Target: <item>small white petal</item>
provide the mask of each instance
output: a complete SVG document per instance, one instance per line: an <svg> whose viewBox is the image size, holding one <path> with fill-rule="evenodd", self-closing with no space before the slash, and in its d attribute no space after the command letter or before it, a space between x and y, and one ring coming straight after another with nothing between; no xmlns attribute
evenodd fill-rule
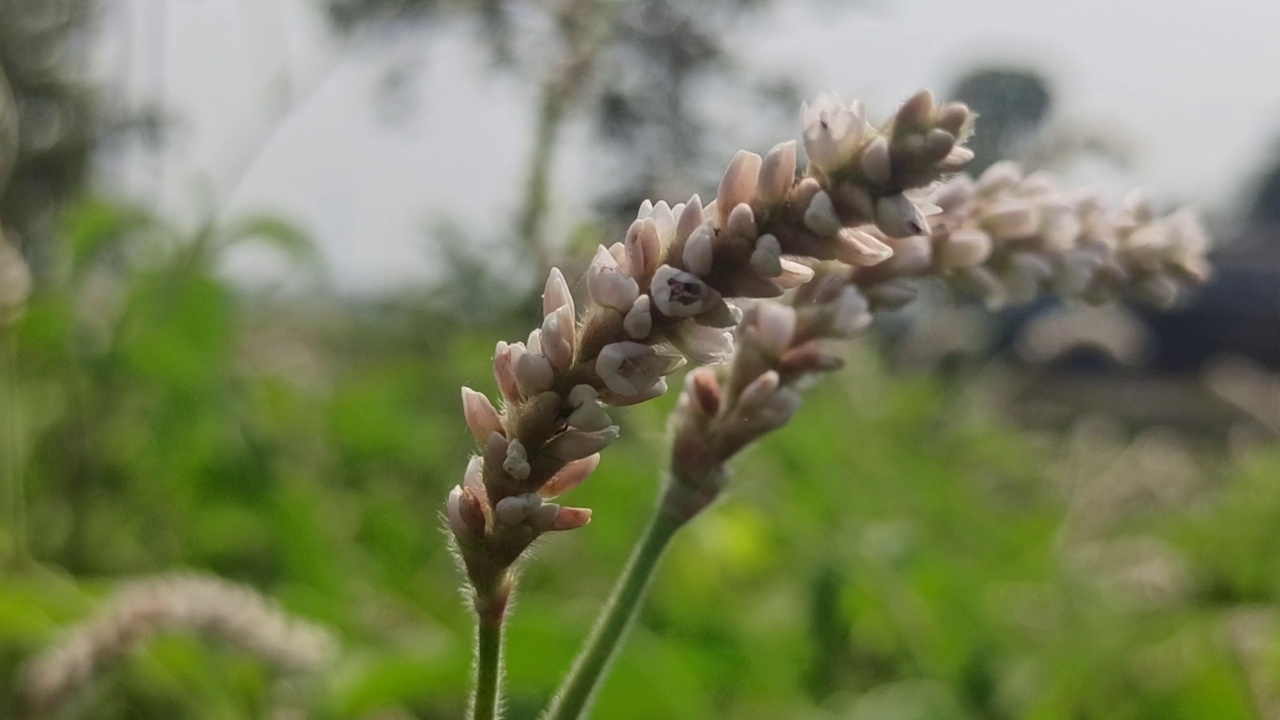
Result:
<svg viewBox="0 0 1280 720"><path fill-rule="evenodd" d="M729 212L742 203L750 203L756 193L757 186L762 159L759 155L741 149L735 154L721 180L716 201L719 218L719 226L724 227L728 219Z"/></svg>
<svg viewBox="0 0 1280 720"><path fill-rule="evenodd" d="M699 196L694 194L679 215L676 233L676 237L680 239L690 237L695 230L705 222L704 210Z"/></svg>

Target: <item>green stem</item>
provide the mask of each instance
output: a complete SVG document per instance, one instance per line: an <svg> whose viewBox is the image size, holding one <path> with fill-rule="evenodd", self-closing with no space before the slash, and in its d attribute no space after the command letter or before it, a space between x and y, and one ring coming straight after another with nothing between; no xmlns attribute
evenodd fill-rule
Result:
<svg viewBox="0 0 1280 720"><path fill-rule="evenodd" d="M23 462L23 445L20 406L16 339L11 335L0 338L4 353L5 399L8 410L5 420L5 454L7 458L5 464L5 486L12 543L10 560L16 565L22 565L27 557L25 507L25 484Z"/></svg>
<svg viewBox="0 0 1280 720"><path fill-rule="evenodd" d="M687 519L660 506L634 551L595 627L548 710L542 720L576 720L587 711L611 661L618 651L621 640L633 622L659 559L670 540Z"/></svg>
<svg viewBox="0 0 1280 720"><path fill-rule="evenodd" d="M503 617L500 613L497 617L481 616L477 625L476 648L476 661L474 691L470 716L472 720L493 720L499 716L501 675L502 671L502 649Z"/></svg>

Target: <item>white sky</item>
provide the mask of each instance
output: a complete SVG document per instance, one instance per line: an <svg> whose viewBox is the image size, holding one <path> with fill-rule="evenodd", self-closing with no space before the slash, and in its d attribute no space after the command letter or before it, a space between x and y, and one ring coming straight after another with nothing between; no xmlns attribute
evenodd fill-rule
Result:
<svg viewBox="0 0 1280 720"><path fill-rule="evenodd" d="M355 292L434 278L429 223L446 216L491 237L510 225L528 157L532 117L532 83L490 74L469 30L352 53L328 38L311 0L118 0L105 28L99 68L105 78L120 82L131 105L161 99L179 120L180 134L162 175L138 164L120 181L130 193L160 200L167 211L192 220L225 202L217 199L234 187L229 211L269 210L299 221L319 240L340 287ZM1280 133L1280 91L1272 81L1280 65L1280 3L1273 0L1217 0L1213 3L1148 0L880 0L871 11L842 11L834 0L790 0L734 35L749 65L801 79L811 94L827 88L866 99L873 115L881 116L918 87L943 88L955 75L980 60L1028 61L1051 76L1062 116L1110 122L1131 145L1138 162L1124 182L1204 204L1225 203L1262 164ZM555 177L555 227L586 215L591 194L589 135L580 127L571 130ZM407 59L421 70L414 79L421 102L409 122L388 128L370 102L388 57ZM269 134L285 92L284 69L296 88L318 87L275 133ZM245 174L238 170L264 136L262 151ZM249 257L236 270L253 274L262 257Z"/></svg>

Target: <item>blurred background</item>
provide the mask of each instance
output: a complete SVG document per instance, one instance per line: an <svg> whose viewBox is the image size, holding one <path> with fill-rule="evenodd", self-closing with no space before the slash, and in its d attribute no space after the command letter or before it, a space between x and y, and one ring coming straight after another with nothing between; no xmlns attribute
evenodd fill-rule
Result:
<svg viewBox="0 0 1280 720"><path fill-rule="evenodd" d="M492 344L528 333L545 269L559 263L577 287L592 247L616 239L641 200L709 196L731 153L797 137L799 101L827 88L864 100L877 119L921 86L977 109L976 170L1007 157L1118 199L1139 185L1162 207L1197 205L1218 240L1216 281L1175 312L1041 305L994 315L938 292L878 323L878 332L849 351L850 368L810 394L797 420L742 462L731 498L689 529L667 558L642 617L600 698L595 717L615 719L1280 718L1280 99L1269 70L1280 66L1280 4L1259 0L1153 6L1145 0L1017 1L642 0L0 0L0 224L32 270L35 288L23 310L0 315L0 718L389 719L464 717L471 629L437 512L473 446L460 414L459 385L492 392ZM509 717L534 718L566 669L651 507L668 397L622 412L623 436L573 502L596 509L589 529L546 541L525 571L509 635ZM0 303L12 296L16 275L0 273Z"/></svg>

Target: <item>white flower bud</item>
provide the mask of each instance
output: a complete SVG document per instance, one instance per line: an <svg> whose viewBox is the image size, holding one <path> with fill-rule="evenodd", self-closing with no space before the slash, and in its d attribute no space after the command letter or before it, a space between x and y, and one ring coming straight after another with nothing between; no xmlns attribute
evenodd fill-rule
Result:
<svg viewBox="0 0 1280 720"><path fill-rule="evenodd" d="M545 317L541 334L542 352L557 370L565 371L571 366L574 352L576 325L572 315L573 309L572 305L562 305L561 307Z"/></svg>
<svg viewBox="0 0 1280 720"><path fill-rule="evenodd" d="M781 253L781 247L777 238L771 234L760 235L757 240L749 261L753 269L763 277L775 278L782 274Z"/></svg>
<svg viewBox="0 0 1280 720"><path fill-rule="evenodd" d="M519 481L525 479L529 476L530 470L527 453L521 441L517 438L510 441L507 448L507 454L503 464L504 470Z"/></svg>
<svg viewBox="0 0 1280 720"><path fill-rule="evenodd" d="M523 398L513 369L520 355L524 353L525 349L522 343L509 344L501 341L496 346L493 366L495 379L502 395L509 402L517 402Z"/></svg>
<svg viewBox="0 0 1280 720"><path fill-rule="evenodd" d="M573 299L563 275L559 269L552 267L543 294L543 315L549 315L565 305L570 307L570 316L574 316Z"/></svg>
<svg viewBox="0 0 1280 720"><path fill-rule="evenodd" d="M754 213L748 203L741 203L733 207L725 226L730 235L754 240L758 233Z"/></svg>
<svg viewBox="0 0 1280 720"><path fill-rule="evenodd" d="M677 238L682 239L690 237L695 230L705 222L704 210L699 196L694 194L679 215L676 233Z"/></svg>
<svg viewBox="0 0 1280 720"><path fill-rule="evenodd" d="M520 391L524 396L529 397L550 389L554 382L554 370L549 360L541 354L526 352L519 356L515 364L514 373Z"/></svg>
<svg viewBox="0 0 1280 720"><path fill-rule="evenodd" d="M624 241L631 275L639 281L649 277L656 268L662 253L662 244L658 234L657 227L652 219L644 218L633 223L629 229Z"/></svg>
<svg viewBox="0 0 1280 720"><path fill-rule="evenodd" d="M486 396L467 387L461 389L465 420L477 443L484 443L492 432L504 432L500 415Z"/></svg>
<svg viewBox="0 0 1280 720"><path fill-rule="evenodd" d="M625 316L623 326L629 336L637 340L647 338L652 330L652 314L650 310L650 298L646 295L640 295Z"/></svg>
<svg viewBox="0 0 1280 720"><path fill-rule="evenodd" d="M661 244L665 246L674 239L676 231L676 218L666 201L659 201L654 206L648 217L653 220Z"/></svg>
<svg viewBox="0 0 1280 720"><path fill-rule="evenodd" d="M919 208L905 195L900 193L878 198L875 202L875 224L883 232L891 237L904 237L929 234L929 226Z"/></svg>
<svg viewBox="0 0 1280 720"><path fill-rule="evenodd" d="M613 254L602 246L598 250L588 270L587 280L589 295L595 303L625 313L632 305L639 293L639 287L635 280L623 273Z"/></svg>
<svg viewBox="0 0 1280 720"><path fill-rule="evenodd" d="M804 215L804 222L807 228L822 237L829 237L836 234L841 229L841 223L837 215L830 196L826 191L818 191L809 203Z"/></svg>
<svg viewBox="0 0 1280 720"><path fill-rule="evenodd" d="M760 170L757 191L757 197L761 204L767 207L776 205L782 201L794 183L797 164L797 142L792 140L774 146L765 156Z"/></svg>
<svg viewBox="0 0 1280 720"><path fill-rule="evenodd" d="M713 265L713 244L715 236L715 232L709 224L701 224L689 236L685 243L682 255L683 263L688 271L700 276L704 276L710 273Z"/></svg>
<svg viewBox="0 0 1280 720"><path fill-rule="evenodd" d="M784 289L791 289L809 282L814 276L814 270L809 266L783 258L780 262L781 268L781 274L774 279L775 284Z"/></svg>
<svg viewBox="0 0 1280 720"><path fill-rule="evenodd" d="M570 491L578 486L594 472L600 461L600 454L593 454L584 458L569 462L538 490L543 497L555 497Z"/></svg>
<svg viewBox="0 0 1280 720"><path fill-rule="evenodd" d="M749 203L755 195L762 162L760 155L743 150L739 150L731 161L721 180L716 201L719 227L725 227L730 213L739 203Z"/></svg>
<svg viewBox="0 0 1280 720"><path fill-rule="evenodd" d="M542 505L542 497L535 493L529 493L502 498L494 507L494 515L499 522L509 526L514 526L524 522L529 515Z"/></svg>
<svg viewBox="0 0 1280 720"><path fill-rule="evenodd" d="M757 304L753 325L755 331L754 338L761 348L775 355L780 355L791 345L797 322L796 312L793 307L774 302L765 301Z"/></svg>

